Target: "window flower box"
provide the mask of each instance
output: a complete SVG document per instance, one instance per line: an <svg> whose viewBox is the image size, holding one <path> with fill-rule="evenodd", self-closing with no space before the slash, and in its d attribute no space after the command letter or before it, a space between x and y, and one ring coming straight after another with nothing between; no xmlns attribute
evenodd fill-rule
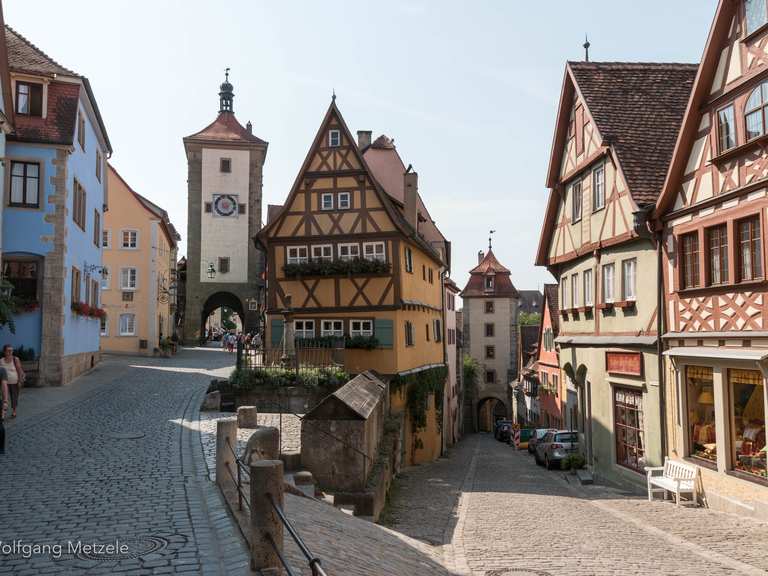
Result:
<svg viewBox="0 0 768 576"><path fill-rule="evenodd" d="M615 303L613 302L604 302L597 305L598 309L603 310L612 310L614 307Z"/></svg>
<svg viewBox="0 0 768 576"><path fill-rule="evenodd" d="M388 262L377 260L369 260L361 258L356 258L351 260L312 260L300 263L286 264L283 268L283 272L286 278L297 278L305 276L333 276L348 275L371 274L389 274L392 268Z"/></svg>
<svg viewBox="0 0 768 576"><path fill-rule="evenodd" d="M582 306L577 308L576 310L581 313L588 314L586 313L590 313L594 310L592 305L588 305L586 306Z"/></svg>
<svg viewBox="0 0 768 576"><path fill-rule="evenodd" d="M91 318L102 318L106 316L106 312L104 309L92 306L84 302L73 302L71 305L71 309L76 315L83 316Z"/></svg>
<svg viewBox="0 0 768 576"><path fill-rule="evenodd" d="M626 301L621 301L614 303L615 307L625 309L629 309L634 308L636 304L635 300L624 300Z"/></svg>
<svg viewBox="0 0 768 576"><path fill-rule="evenodd" d="M567 309L562 309L561 308L560 313L562 317L567 319L569 314L569 310Z"/></svg>

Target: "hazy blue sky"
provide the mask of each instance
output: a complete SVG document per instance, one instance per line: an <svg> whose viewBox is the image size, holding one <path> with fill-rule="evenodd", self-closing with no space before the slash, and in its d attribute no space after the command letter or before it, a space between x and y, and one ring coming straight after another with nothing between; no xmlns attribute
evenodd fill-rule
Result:
<svg viewBox="0 0 768 576"><path fill-rule="evenodd" d="M351 130L368 129L393 137L406 164L412 163L420 175L420 191L439 227L453 243L453 278L462 286L479 250L485 248L489 229L496 229L494 249L518 288L535 288L552 279L546 271L533 265L546 200L545 175L565 61L583 59L584 32L589 32L592 60L699 62L717 0L576 0L552 2L500 1L265 1L5 0L5 21L62 64L90 78L114 149L112 164L135 189L167 209L186 242L186 164L182 139L213 121L218 109L218 86L228 65L235 88L235 112L242 124L251 119L256 134L270 143L264 174L264 203L283 203L335 89L338 104Z"/></svg>

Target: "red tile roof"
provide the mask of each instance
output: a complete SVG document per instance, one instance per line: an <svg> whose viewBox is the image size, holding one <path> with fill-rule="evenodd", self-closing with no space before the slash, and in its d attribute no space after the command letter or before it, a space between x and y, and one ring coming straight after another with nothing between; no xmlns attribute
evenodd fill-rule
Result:
<svg viewBox="0 0 768 576"><path fill-rule="evenodd" d="M496 258L491 248L485 255L482 261L474 268L470 272L470 274L484 274L489 271L493 271L499 273L510 273L510 270L503 266Z"/></svg>
<svg viewBox="0 0 768 576"><path fill-rule="evenodd" d="M550 316L553 334L556 338L559 332L559 293L557 284L544 284L544 297Z"/></svg>
<svg viewBox="0 0 768 576"><path fill-rule="evenodd" d="M627 181L629 191L636 202L641 205L655 202L661 191L697 70L697 64L659 63L585 62L568 62L570 70L605 143L613 146Z"/></svg>
<svg viewBox="0 0 768 576"><path fill-rule="evenodd" d="M78 74L62 66L32 43L6 24L6 40L8 52L9 67L13 71L44 75L52 75L57 74L71 76L79 76Z"/></svg>
<svg viewBox="0 0 768 576"><path fill-rule="evenodd" d="M460 294L462 298L471 297L488 297L492 298L499 297L519 298L519 293L513 284L510 277L510 272L507 268L500 264L490 249L479 265L470 271L470 278L464 289ZM493 289L485 289L484 277L489 273L494 274Z"/></svg>
<svg viewBox="0 0 768 576"><path fill-rule="evenodd" d="M15 115L15 131L7 137L10 140L39 143L70 145L74 142L74 138L80 89L80 85L72 83L50 82L48 87L47 114L46 118L23 115L19 114Z"/></svg>
<svg viewBox="0 0 768 576"><path fill-rule="evenodd" d="M204 129L183 139L185 140L214 141L229 143L252 143L266 145L267 143L254 135L239 123L233 112L220 112L215 120Z"/></svg>

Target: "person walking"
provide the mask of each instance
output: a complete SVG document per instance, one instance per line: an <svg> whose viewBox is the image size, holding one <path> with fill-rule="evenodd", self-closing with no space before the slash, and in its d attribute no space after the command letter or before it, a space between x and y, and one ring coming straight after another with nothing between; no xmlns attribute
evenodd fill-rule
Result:
<svg viewBox="0 0 768 576"><path fill-rule="evenodd" d="M5 454L5 435L4 420L8 408L9 392L7 382L7 376L4 369L0 367L0 455Z"/></svg>
<svg viewBox="0 0 768 576"><path fill-rule="evenodd" d="M19 358L13 355L14 350L11 345L7 344L3 347L3 354L0 360L0 367L5 370L12 412L11 418L17 417L17 408L20 388L25 380L25 374L22 368Z"/></svg>

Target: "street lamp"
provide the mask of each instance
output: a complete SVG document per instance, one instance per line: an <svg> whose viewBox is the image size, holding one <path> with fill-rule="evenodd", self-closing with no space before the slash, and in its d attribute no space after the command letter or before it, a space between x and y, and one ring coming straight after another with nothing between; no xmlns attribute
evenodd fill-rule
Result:
<svg viewBox="0 0 768 576"><path fill-rule="evenodd" d="M209 279L214 279L216 276L216 271L212 262L209 262L208 265L207 271L207 275Z"/></svg>

